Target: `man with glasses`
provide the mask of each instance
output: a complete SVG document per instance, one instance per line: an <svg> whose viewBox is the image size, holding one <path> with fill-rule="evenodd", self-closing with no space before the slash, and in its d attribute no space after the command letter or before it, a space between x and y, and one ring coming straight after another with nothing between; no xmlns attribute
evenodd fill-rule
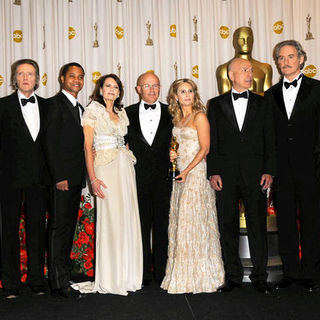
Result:
<svg viewBox="0 0 320 320"><path fill-rule="evenodd" d="M143 285L145 286L150 284L153 274L156 281L161 284L165 271L167 255L168 238L167 236L169 205L170 200L171 184L166 181L170 162L169 159L169 147L171 139L172 124L171 117L167 111L168 106L159 102L160 84L159 78L153 73L147 72L138 77L136 89L140 97L140 102L130 106L126 109L130 123L126 139L130 147L137 159L136 170L136 175L141 227L142 231L144 268L143 273ZM151 229L152 231L152 249L150 238Z"/></svg>

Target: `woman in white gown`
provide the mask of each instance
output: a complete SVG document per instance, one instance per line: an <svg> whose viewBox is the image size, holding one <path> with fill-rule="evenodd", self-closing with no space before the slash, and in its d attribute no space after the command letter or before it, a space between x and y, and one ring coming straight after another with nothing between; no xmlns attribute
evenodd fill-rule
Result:
<svg viewBox="0 0 320 320"><path fill-rule="evenodd" d="M171 293L190 293L215 292L224 282L224 268L222 260L215 202L215 194L206 177L206 156L209 150L210 142L210 130L208 121L195 84L191 79L177 80L171 85L168 98L169 110L173 117L174 128L173 133L179 144L178 155L174 151L170 152L170 159L177 158L177 163L180 174L177 178L182 180L174 182L171 198L168 235L169 239L168 258L165 277L162 283L161 287Z"/></svg>
<svg viewBox="0 0 320 320"><path fill-rule="evenodd" d="M86 108L82 118L83 127L85 138L85 153L87 169L93 193L96 197L96 230L95 281L76 284L72 286L84 293L94 292L127 295L127 291L135 291L141 288L142 282L143 260L141 235L134 166L136 160L131 151L126 148L124 140L129 122L125 111L120 104L123 96L123 88L120 80L115 74L109 74L101 77L98 81L91 97L91 102ZM93 146L96 151L95 158L92 152Z"/></svg>

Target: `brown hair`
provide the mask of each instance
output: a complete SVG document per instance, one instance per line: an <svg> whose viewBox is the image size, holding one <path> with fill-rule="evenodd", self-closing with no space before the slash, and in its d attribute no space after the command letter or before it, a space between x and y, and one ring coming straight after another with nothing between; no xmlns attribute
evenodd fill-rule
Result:
<svg viewBox="0 0 320 320"><path fill-rule="evenodd" d="M113 107L113 111L116 112L116 110L114 109L120 110L124 107L121 103L124 93L124 91L122 83L118 76L114 74L106 74L108 75L101 76L97 81L94 89L92 95L88 98L90 98L90 102L92 101L96 101L105 106L106 106L103 97L100 93L100 91L102 88L106 79L111 78L115 80L119 88L119 95L117 99L115 101Z"/></svg>
<svg viewBox="0 0 320 320"><path fill-rule="evenodd" d="M195 113L199 111L206 111L206 109L205 105L201 101L197 86L193 80L184 78L184 79L175 80L171 85L169 91L167 99L169 106L168 110L172 116L174 125L175 124L177 123L182 119L183 115L182 110L180 104L176 99L176 96L178 92L179 87L184 83L186 83L190 84L194 92L194 101L192 107L192 113Z"/></svg>

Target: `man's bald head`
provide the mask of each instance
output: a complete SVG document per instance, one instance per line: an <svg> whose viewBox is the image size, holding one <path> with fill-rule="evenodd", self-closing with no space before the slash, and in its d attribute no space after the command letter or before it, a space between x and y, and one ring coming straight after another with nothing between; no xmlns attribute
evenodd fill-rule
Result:
<svg viewBox="0 0 320 320"><path fill-rule="evenodd" d="M239 58L236 58L232 59L228 66L228 75L233 85L233 87L236 91L241 92L246 90L250 88L252 84L253 76L253 68L251 62L245 59Z"/></svg>

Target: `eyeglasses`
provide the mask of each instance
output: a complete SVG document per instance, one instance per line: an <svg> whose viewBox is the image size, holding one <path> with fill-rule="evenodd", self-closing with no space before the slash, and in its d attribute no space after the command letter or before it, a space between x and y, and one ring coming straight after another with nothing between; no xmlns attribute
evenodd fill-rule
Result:
<svg viewBox="0 0 320 320"><path fill-rule="evenodd" d="M155 89L159 89L160 87L160 85L158 84L149 85L151 84L144 84L139 86L143 87L141 88L147 89L151 89L151 88Z"/></svg>

